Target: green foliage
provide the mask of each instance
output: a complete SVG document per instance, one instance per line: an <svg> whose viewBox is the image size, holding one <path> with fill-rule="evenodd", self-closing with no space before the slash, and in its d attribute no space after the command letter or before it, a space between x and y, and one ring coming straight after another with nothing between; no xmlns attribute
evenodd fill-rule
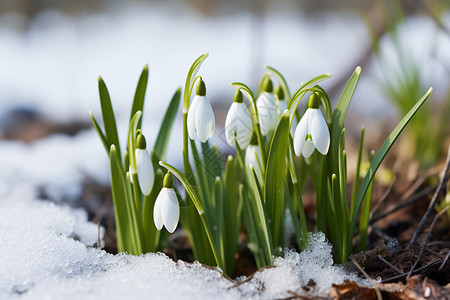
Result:
<svg viewBox="0 0 450 300"><path fill-rule="evenodd" d="M114 201L118 249L136 255L160 250L168 234L155 229L153 215L155 203L162 187L165 170L169 170L178 180L185 191L181 206L181 223L191 243L195 259L203 263L220 267L226 274L234 275L238 236L243 226L249 240L248 246L253 253L257 266L261 267L273 264L273 255L282 255L282 249L287 246L285 234L288 219L293 222L294 233L300 250L307 246L308 226L302 200L302 194L310 177L317 201L317 229L326 233L328 238L334 244L336 261L345 262L351 253L354 230L359 218L360 246L365 248L374 175L386 155L400 134L431 93L431 89L416 103L412 106L373 158L364 179L360 181L364 134L364 128L361 132L355 177L351 195L347 196L347 159L344 124L347 112L362 70L357 67L345 86L336 106L332 110L328 94L318 84L332 75L326 74L315 77L303 83L289 99L287 111L282 112L275 131L267 136L262 136L254 92L247 85L237 82L231 84L244 94L250 106L253 132L255 138L251 150L242 149L235 138L236 156L228 156L224 165L219 149L208 142L202 143L189 139L187 130L188 112L194 87L200 67L209 54L204 54L195 60L188 72L183 93L180 88L175 93L165 113L152 153L155 182L149 195L145 196L141 193L137 174L136 137L142 133L141 126L148 75L148 66L144 68L138 82L131 112L125 156L121 156L115 118L106 85L100 77L99 85L104 131L91 113L91 120L110 158L112 192ZM325 114L321 130L329 134L329 149L317 151L307 158L295 159L295 139L289 134L295 114L300 116L297 108L301 100L311 93L318 96L311 110L322 115L321 106ZM183 172L164 160L167 144L178 109L182 93L183 97ZM263 76L256 96L272 75L286 96L291 95L285 79L277 69L267 67L268 73ZM251 166L246 160L246 155L256 155ZM308 132L305 139L316 147L312 140L312 133Z"/></svg>

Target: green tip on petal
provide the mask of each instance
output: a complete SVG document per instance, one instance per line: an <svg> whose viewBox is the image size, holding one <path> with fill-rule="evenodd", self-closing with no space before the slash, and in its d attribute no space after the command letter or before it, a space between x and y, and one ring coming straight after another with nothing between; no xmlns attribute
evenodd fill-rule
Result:
<svg viewBox="0 0 450 300"><path fill-rule="evenodd" d="M271 79L270 78L266 78L268 79L264 82L263 91L265 92L272 93L273 91L273 84Z"/></svg>
<svg viewBox="0 0 450 300"><path fill-rule="evenodd" d="M201 78L197 85L196 91L196 95L201 96L205 96L206 94L206 87L204 82Z"/></svg>
<svg viewBox="0 0 450 300"><path fill-rule="evenodd" d="M173 179L172 175L170 171L168 171L164 177L163 182L163 187L166 188L173 188Z"/></svg>
<svg viewBox="0 0 450 300"><path fill-rule="evenodd" d="M139 134L137 138L136 147L138 149L144 149L145 151L146 147L146 142L145 138L143 134Z"/></svg>
<svg viewBox="0 0 450 300"><path fill-rule="evenodd" d="M235 94L234 97L234 102L241 103L243 102L243 97L242 93L240 89L238 89Z"/></svg>
<svg viewBox="0 0 450 300"><path fill-rule="evenodd" d="M320 104L320 100L318 94L316 93L312 93L309 99L308 106L310 108L314 109L318 109Z"/></svg>
<svg viewBox="0 0 450 300"><path fill-rule="evenodd" d="M285 97L284 92L281 86L277 86L277 87L274 92L275 95L277 95L279 101L285 100Z"/></svg>

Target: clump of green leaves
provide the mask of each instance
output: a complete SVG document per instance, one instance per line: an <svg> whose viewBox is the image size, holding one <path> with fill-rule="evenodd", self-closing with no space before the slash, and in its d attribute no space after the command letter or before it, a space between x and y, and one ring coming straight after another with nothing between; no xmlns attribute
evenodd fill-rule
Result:
<svg viewBox="0 0 450 300"><path fill-rule="evenodd" d="M183 96L183 171L164 161L164 153L180 99L181 91L177 90L167 110L152 152L154 175L154 183L148 196L140 192L140 181L136 173L136 157L127 153L135 153L141 131L140 127L147 81L147 67L142 73L132 106L125 156L121 154L114 115L106 86L100 78L99 85L104 127L104 132L91 114L92 121L104 145L111 162L111 180L116 218L116 228L119 250L137 254L160 250L166 236L154 227L153 213L156 198L162 189L174 188L172 183L163 185L163 174L167 170L176 177L186 191L180 203L181 211L180 221L191 243L195 259L205 264L216 265L229 275L234 273L238 236L242 226L249 239L248 246L253 253L258 267L272 265L274 255L282 255L283 248L287 246L284 234L287 221L291 219L300 251L307 246L308 227L302 200L302 194L307 180L311 177L317 200L317 230L325 232L335 248L335 260L345 262L351 253L353 239L358 221L363 245L369 220L368 215L371 199L371 188L375 173L386 155L404 128L430 95L431 89L409 110L378 151L372 155L366 176L359 182L364 132L362 130L355 181L351 197L346 196L347 172L344 123L347 111L361 73L359 66L354 70L333 110L328 94L318 83L332 76L325 73L305 82L291 95L285 79L276 69L269 67L255 93L243 83L231 83L237 90L233 107L229 113L236 124L226 125L228 143L236 148L236 153L227 157L224 163L219 149L209 143L214 130L214 116L207 97L207 89L202 77L196 75L208 54L204 54L194 61L187 75ZM309 95L308 108L302 116L297 108L301 100ZM286 110L280 111L281 101L287 101ZM178 214L158 211L154 214L167 213L178 218ZM249 110L245 109L240 104L248 102ZM157 228L162 228L161 221L157 220ZM177 201L172 192L171 201ZM241 147L238 141L246 141ZM290 133L295 125L295 134ZM242 122L235 116L241 116Z"/></svg>

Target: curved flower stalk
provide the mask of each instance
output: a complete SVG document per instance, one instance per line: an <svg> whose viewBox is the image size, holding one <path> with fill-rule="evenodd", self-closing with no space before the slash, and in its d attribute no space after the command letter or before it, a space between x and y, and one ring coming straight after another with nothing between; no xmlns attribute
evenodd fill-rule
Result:
<svg viewBox="0 0 450 300"><path fill-rule="evenodd" d="M281 85L275 89L274 93L276 101L278 108L278 113L280 118L283 113L288 107L288 102L285 96L285 94ZM290 129L290 133L293 137L295 133L295 127L291 125ZM297 119L295 115L294 116L293 123L297 123Z"/></svg>
<svg viewBox="0 0 450 300"><path fill-rule="evenodd" d="M278 108L275 102L275 99L273 93L273 86L272 82L269 77L264 84L263 88L263 92L258 96L256 103L260 125L262 135L268 135L270 131L273 131L276 127L279 119L278 112Z"/></svg>
<svg viewBox="0 0 450 300"><path fill-rule="evenodd" d="M153 216L155 225L158 230L161 230L164 225L170 233L174 232L178 224L179 219L180 211L178 200L175 192L173 188L173 180L172 175L169 170L164 178L163 187L160 192L155 202Z"/></svg>
<svg viewBox="0 0 450 300"><path fill-rule="evenodd" d="M252 135L252 122L249 111L243 101L243 96L241 91L237 90L236 95L235 93L234 101L230 107L225 122L225 134L227 142L231 146L235 146L235 138L243 150L249 145Z"/></svg>
<svg viewBox="0 0 450 300"><path fill-rule="evenodd" d="M190 139L194 140L196 132L200 141L204 143L213 136L214 131L215 127L215 119L213 111L209 101L206 95L206 87L204 81L200 78L196 91L196 95L193 99L187 115L187 128Z"/></svg>
<svg viewBox="0 0 450 300"><path fill-rule="evenodd" d="M305 158L309 158L316 148L322 155L327 155L330 144L330 136L327 124L319 108L320 99L317 94L313 93L310 97L307 110L298 124L295 131L294 138L294 151L298 157L301 153Z"/></svg>
<svg viewBox="0 0 450 300"><path fill-rule="evenodd" d="M139 184L141 191L145 196L149 195L152 189L154 181L154 176L155 178L153 166L150 155L146 149L146 142L145 138L143 134L139 134L137 139L135 152L136 166L137 176Z"/></svg>

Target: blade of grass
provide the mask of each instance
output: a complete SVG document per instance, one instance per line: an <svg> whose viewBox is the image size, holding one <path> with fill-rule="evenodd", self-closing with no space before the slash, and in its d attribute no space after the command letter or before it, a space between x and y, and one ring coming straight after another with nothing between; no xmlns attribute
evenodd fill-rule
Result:
<svg viewBox="0 0 450 300"><path fill-rule="evenodd" d="M143 109L145 97L147 87L148 79L148 65L145 65L141 74L137 85L133 102L129 122L131 123L132 120L137 111L142 111L143 113ZM140 129L141 127L142 117L137 124L137 128Z"/></svg>
<svg viewBox="0 0 450 300"><path fill-rule="evenodd" d="M431 87L427 92L410 110L402 119L391 133L383 144L370 165L369 169L361 184L355 199L355 208L351 217L351 223L349 235L349 249L350 249L355 225L356 225L357 216L361 203L374 176L384 158L400 134L415 114L419 109L425 102L431 93L433 89Z"/></svg>
<svg viewBox="0 0 450 300"><path fill-rule="evenodd" d="M98 79L98 84L100 100L103 120L104 125L105 129L106 140L108 143L108 149L110 149L110 146L114 144L116 146L116 150L121 162L122 162L122 158L120 149L120 145L118 136L116 123L114 114L109 93L105 83L101 76Z"/></svg>
<svg viewBox="0 0 450 300"><path fill-rule="evenodd" d="M273 246L275 250L280 246L281 240L281 234L284 230L284 225L281 221L285 212L284 189L283 181L286 173L286 166L289 143L289 112L287 109L283 114L279 122L270 146L267 163L267 167L265 175L264 198L269 218L270 227L272 235Z"/></svg>

